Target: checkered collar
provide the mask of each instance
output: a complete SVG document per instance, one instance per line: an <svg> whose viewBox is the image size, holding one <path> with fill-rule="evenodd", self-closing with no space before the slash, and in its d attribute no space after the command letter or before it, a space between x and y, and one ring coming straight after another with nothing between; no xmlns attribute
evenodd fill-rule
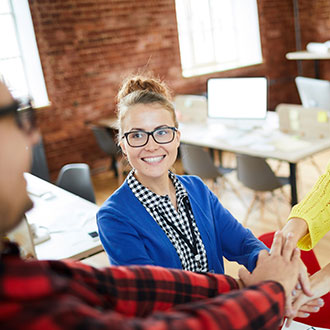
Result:
<svg viewBox="0 0 330 330"><path fill-rule="evenodd" d="M170 200L168 195L163 196L156 194L146 187L141 184L134 176L134 169L127 175L127 182L130 188L134 194L143 205L145 207L149 209L153 209L158 207L160 203L163 203ZM174 173L169 170L168 174L175 188L178 206L182 201L185 197L189 197L182 183L178 179Z"/></svg>

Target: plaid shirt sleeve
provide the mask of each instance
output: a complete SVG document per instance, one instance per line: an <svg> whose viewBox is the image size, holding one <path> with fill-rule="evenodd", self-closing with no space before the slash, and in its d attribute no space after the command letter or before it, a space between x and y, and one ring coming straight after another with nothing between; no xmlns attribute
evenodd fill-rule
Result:
<svg viewBox="0 0 330 330"><path fill-rule="evenodd" d="M284 312L284 291L280 284L273 282L264 282L257 286L238 291L237 282L230 276L210 274L205 275L150 266L112 267L101 270L79 263L57 261L39 262L22 262L14 267L6 267L5 273L1 275L0 304L0 329L4 325L14 329L109 329L251 329L277 329Z"/></svg>

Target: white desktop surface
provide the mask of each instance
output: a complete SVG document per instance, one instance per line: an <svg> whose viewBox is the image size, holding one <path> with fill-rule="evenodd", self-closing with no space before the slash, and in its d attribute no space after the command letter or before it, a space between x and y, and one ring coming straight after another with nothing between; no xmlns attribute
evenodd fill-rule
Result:
<svg viewBox="0 0 330 330"><path fill-rule="evenodd" d="M70 258L78 260L103 250L99 237L92 239L87 232L97 231L96 214L99 208L97 205L28 173L24 173L27 183L27 188L30 197L34 203L34 207L26 213L26 218L30 224L34 223L38 226L46 227L50 235L50 239L35 246L37 257L39 259L63 259Z"/></svg>
<svg viewBox="0 0 330 330"><path fill-rule="evenodd" d="M268 112L266 120L260 121L258 127L245 130L241 127L237 128L224 122L219 119L213 119L207 118L206 122L196 123L179 123L179 129L181 132L181 142L196 145L227 151L265 158L271 158L286 161L292 163L296 163L316 153L330 148L330 138L308 140L282 133L278 127L278 117L276 112Z"/></svg>
<svg viewBox="0 0 330 330"><path fill-rule="evenodd" d="M311 326L300 322L294 321L292 321L292 325L291 323L290 327L286 327L285 322L281 329L282 330L330 330L326 328L324 328Z"/></svg>

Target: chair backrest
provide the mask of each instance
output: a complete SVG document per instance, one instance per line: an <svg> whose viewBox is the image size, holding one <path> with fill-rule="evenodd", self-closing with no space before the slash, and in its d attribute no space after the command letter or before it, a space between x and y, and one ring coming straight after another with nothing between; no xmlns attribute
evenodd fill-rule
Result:
<svg viewBox="0 0 330 330"><path fill-rule="evenodd" d="M209 152L202 148L198 146L185 144L181 143L180 148L181 160L184 172L190 175L196 175L203 179L216 179L220 174L213 162L212 158Z"/></svg>
<svg viewBox="0 0 330 330"><path fill-rule="evenodd" d="M90 170L88 165L83 163L76 163L64 165L61 169L56 182L56 185L83 198L95 203L95 196L93 187L90 175Z"/></svg>
<svg viewBox="0 0 330 330"><path fill-rule="evenodd" d="M91 128L97 141L99 146L103 151L109 155L117 155L119 151L119 148L116 143L112 133L111 134L111 130L107 129L106 127L92 126Z"/></svg>
<svg viewBox="0 0 330 330"><path fill-rule="evenodd" d="M313 326L325 328L330 328L329 307L330 309L330 292L322 297L324 301L325 305L321 308L319 312L315 313L311 313L308 318L295 318L295 322L296 321ZM301 258L306 266L308 271L311 275L320 270L320 266L318 261L313 250L308 251L301 251ZM260 236L258 239L265 243L266 246L270 248L273 242L274 232L269 232L271 233L266 233Z"/></svg>
<svg viewBox="0 0 330 330"><path fill-rule="evenodd" d="M237 177L239 181L249 188L256 191L272 191L279 188L283 185L279 179L268 164L265 159L257 157L239 154L236 155L237 165Z"/></svg>
<svg viewBox="0 0 330 330"><path fill-rule="evenodd" d="M33 153L32 164L31 168L30 173L44 180L49 181L50 181L50 177L49 170L47 162L42 138L41 137L40 142L33 146Z"/></svg>

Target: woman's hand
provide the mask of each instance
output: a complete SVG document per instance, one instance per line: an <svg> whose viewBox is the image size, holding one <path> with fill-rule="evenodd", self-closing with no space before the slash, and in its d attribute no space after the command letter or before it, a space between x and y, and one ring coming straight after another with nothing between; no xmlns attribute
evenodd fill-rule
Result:
<svg viewBox="0 0 330 330"><path fill-rule="evenodd" d="M311 287L313 293L312 297L306 295L303 291L299 291L298 295L294 300L293 305L294 315L293 315L287 319L286 326L289 327L294 317L308 317L310 312L317 312L322 305L323 307L323 300L318 298L324 295L330 291L330 263L328 265L310 277Z"/></svg>
<svg viewBox="0 0 330 330"><path fill-rule="evenodd" d="M300 262L299 269L299 276L298 281L296 288L298 290L302 290L303 293L307 296L312 297L313 295L313 291L311 290L311 286L309 276L309 272L308 274L307 268L301 259L300 258L299 264Z"/></svg>
<svg viewBox="0 0 330 330"><path fill-rule="evenodd" d="M290 236L288 237L283 244L284 239L281 232L277 232L274 237L274 238L270 254L267 250L262 250L259 255L256 267L251 274L244 268L239 269L239 277L244 286L248 286L257 284L263 281L270 280L278 282L283 286L287 299L290 295L298 280L299 268L299 261L300 251L296 248Z"/></svg>
<svg viewBox="0 0 330 330"><path fill-rule="evenodd" d="M287 238L289 234L292 235L292 240L295 245L298 243L299 239L306 235L308 232L308 228L307 224L304 219L296 218L291 218L287 223L281 230L284 237ZM297 289L302 288L303 292L308 296L312 297L313 293L310 288L310 284L308 276L307 268L302 261L300 261L299 284L298 282Z"/></svg>
<svg viewBox="0 0 330 330"><path fill-rule="evenodd" d="M287 233L292 233L293 237L292 238L295 245L299 242L298 241L308 233L308 226L305 220L300 218L291 218L285 225L281 230L282 233L285 238L289 234Z"/></svg>

